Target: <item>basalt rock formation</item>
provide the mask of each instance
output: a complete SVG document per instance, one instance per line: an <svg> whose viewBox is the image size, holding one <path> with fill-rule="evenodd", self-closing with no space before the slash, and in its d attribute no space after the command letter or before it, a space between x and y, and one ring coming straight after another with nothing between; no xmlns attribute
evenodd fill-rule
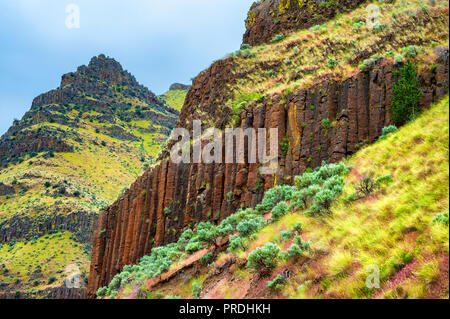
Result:
<svg viewBox="0 0 450 319"><path fill-rule="evenodd" d="M310 27L323 22L333 17L339 12L350 11L358 6L367 0L338 0L334 1L318 0L262 0L254 3L249 11L246 23L246 31L243 38L243 42L253 46L263 43L270 42L275 34L287 33L296 30Z"/></svg>
<svg viewBox="0 0 450 319"><path fill-rule="evenodd" d="M92 212L78 211L80 212L72 212L68 214L61 213L59 214L55 212L51 215L46 214L42 214L37 217L23 216L17 214L8 220L0 221L0 243L6 243L14 241L26 240L30 240L36 237L40 237L44 235L66 230L71 232L78 241L90 245L93 238L93 232L96 228L97 214Z"/></svg>
<svg viewBox="0 0 450 319"><path fill-rule="evenodd" d="M308 167L313 168L319 166L322 161L335 162L353 153L361 146L375 141L379 136L383 127L390 124L389 106L392 95L392 85L396 79L393 71L400 66L387 59L379 59L369 67L345 79L329 76L310 86L294 89L287 95L275 94L259 102L252 103L242 111L237 126L244 128L278 128L279 145L288 141L288 148L279 147L277 172L272 175L260 175L260 163L214 163L173 164L165 153L160 164L147 170L116 202L101 211L94 239L87 297L95 297L96 289L105 285L126 265L135 263L154 247L176 240L183 230L205 220L220 221L242 206L253 207L261 200L265 190L282 183L292 183L292 176L302 174ZM194 110L200 109L201 121L224 129L229 123L230 109L218 107L221 100L225 101L229 92L224 88L226 83L233 83L236 76L230 71L233 67L233 59L225 59L216 62L195 79L189 91L177 125L191 130ZM448 49L439 49L434 72L424 71L419 75L423 93L420 107L426 107L448 91ZM246 143L245 159L249 150Z"/></svg>
<svg viewBox="0 0 450 319"><path fill-rule="evenodd" d="M18 293L0 293L0 299L9 299L7 300L16 299L42 299L40 298L49 299L86 299L86 289L82 288L54 287L56 288L49 288L35 293L31 293L27 292L16 294Z"/></svg>

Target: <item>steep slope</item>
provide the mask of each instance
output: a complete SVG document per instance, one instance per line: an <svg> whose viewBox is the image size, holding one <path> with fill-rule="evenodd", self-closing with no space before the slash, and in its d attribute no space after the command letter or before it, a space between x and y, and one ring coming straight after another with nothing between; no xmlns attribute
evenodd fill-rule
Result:
<svg viewBox="0 0 450 319"><path fill-rule="evenodd" d="M60 286L67 275L64 271L67 265L77 264L85 277L90 256L92 237L99 209L112 202L123 188L129 185L141 173L143 164L155 157L176 123L179 112L160 102L155 95L142 85L115 60L101 55L92 58L88 66L80 66L76 72L63 75L60 87L35 98L31 108L20 121L16 120L13 125L0 139L0 265L1 291L14 295L18 291L24 295L32 289L39 290Z"/></svg>
<svg viewBox="0 0 450 319"><path fill-rule="evenodd" d="M91 298L99 287L104 286L126 265L137 263L141 257L150 253L152 248L177 240L184 229L193 228L201 221L208 220L216 223L228 217L241 207L254 207L263 197L265 191L278 184L293 184L293 177L320 165L322 161L336 162L376 140L384 127L390 124L390 103L392 96L392 86L399 78L393 73L410 57L419 68L419 79L422 93L420 105L424 109L448 91L448 7L440 2L425 8L420 0L410 0L391 3L378 3L381 15L379 25L375 28L365 23L367 13L365 7L360 7L323 24L275 38L274 42L256 47L243 46L241 50L215 63L196 77L187 95L177 126L192 131L194 120L201 120L202 128L215 127L222 130L228 127L255 128L278 128L278 171L271 175L260 174L260 163L216 163L173 164L168 157L170 148L175 142L169 142L160 157L160 163L148 170L114 203L102 211L94 240L88 290Z"/></svg>
<svg viewBox="0 0 450 319"><path fill-rule="evenodd" d="M314 25L322 23L340 13L350 11L358 6L362 3L370 1L364 0L332 0L328 1L324 0L268 0L264 1L258 1L254 2L248 13L246 24L246 31L243 37L243 42L252 45L252 46L271 41L275 35L292 32L299 29L308 28Z"/></svg>
<svg viewBox="0 0 450 319"><path fill-rule="evenodd" d="M449 288L449 233L448 222L449 200L449 160L448 156L449 134L449 100L448 95L413 122L390 134L374 144L363 148L348 160L344 160L342 167L350 167L350 171L341 173L345 178L341 195L335 199L326 213L311 215L311 209L297 208L298 199L297 194L301 194L300 179L293 188L285 187L286 199L291 203L290 211L275 219L275 211L281 206L266 194L264 203L268 204L272 211L264 216L269 222L252 233L248 227L237 226L237 233L242 239L241 246L230 245L224 240L224 245L209 249L215 254L208 255L208 248L188 256L172 253L172 265L169 270L154 278L147 277L147 270L153 266L147 262L144 268L130 267L102 294L120 298L165 298L170 297L199 298L448 298ZM263 247L269 242L279 247L281 252L272 256L273 267L267 274L261 271L251 272L251 254L259 247ZM366 175L380 181L370 194L357 198L354 194ZM379 281L379 287L367 287L367 280L377 270ZM304 246L300 251L292 249L294 241ZM325 165L315 172L326 172ZM229 251L221 253L228 245ZM251 216L247 209L246 215ZM325 188L327 183L322 181Z"/></svg>

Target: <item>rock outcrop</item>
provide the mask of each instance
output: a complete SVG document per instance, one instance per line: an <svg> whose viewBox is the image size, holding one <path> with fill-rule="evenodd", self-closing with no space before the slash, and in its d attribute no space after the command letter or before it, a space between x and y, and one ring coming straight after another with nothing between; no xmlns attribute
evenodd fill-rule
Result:
<svg viewBox="0 0 450 319"><path fill-rule="evenodd" d="M172 84L169 88L169 90L188 90L190 87L190 85L186 85L178 83L176 83Z"/></svg>
<svg viewBox="0 0 450 319"><path fill-rule="evenodd" d="M301 174L309 167L313 168L320 165L322 161L335 162L353 153L364 144L374 142L381 133L383 127L390 124L388 108L392 94L392 83L396 80L393 71L396 67L390 60L380 59L369 68L343 80L327 77L309 87L294 89L287 95L273 95L260 102L255 102L242 111L238 125L243 128L278 128L279 144L289 141L287 149L279 148L277 173L270 175L260 175L258 163L213 163L173 164L165 153L160 164L146 171L116 202L102 210L94 237L90 274L88 286L88 297L95 297L96 289L105 285L126 265L135 263L154 247L176 240L183 230L205 220L220 221L242 206L253 207L261 200L264 191L277 184L292 182L292 177ZM220 99L226 100L227 91L223 89L225 83L231 83L234 79L231 70L233 61L225 58L215 63L196 78L186 98L177 127L192 129L193 110L200 108L203 114L209 114L216 122L207 123L223 129L227 124L227 110L216 105ZM448 91L448 48L440 52L434 72L426 71L420 75L423 93L420 107L426 107ZM246 144L245 156L249 151Z"/></svg>
<svg viewBox="0 0 450 319"><path fill-rule="evenodd" d="M86 288L68 288L64 286L60 287L48 288L44 290L39 291L35 293L28 292L14 293L0 293L0 299L43 299L86 299Z"/></svg>
<svg viewBox="0 0 450 319"><path fill-rule="evenodd" d="M0 221L0 243L5 243L23 240L27 241L34 238L61 231L70 231L73 235L75 239L82 243L91 244L93 237L93 232L96 228L97 214L93 212L88 212L80 211L66 214L62 213L55 213L51 215L47 214L42 214L36 217L25 216L17 214L6 220Z"/></svg>
<svg viewBox="0 0 450 319"><path fill-rule="evenodd" d="M270 42L275 34L287 33L296 30L310 27L323 22L333 17L339 12L350 11L358 6L367 0L336 0L332 1L320 0L262 0L254 3L249 11L246 23L246 31L243 37L243 42L253 46L263 43Z"/></svg>

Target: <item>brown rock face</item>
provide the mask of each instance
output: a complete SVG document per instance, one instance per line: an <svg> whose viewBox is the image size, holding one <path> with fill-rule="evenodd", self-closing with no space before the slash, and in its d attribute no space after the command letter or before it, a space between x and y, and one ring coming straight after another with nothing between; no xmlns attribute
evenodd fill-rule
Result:
<svg viewBox="0 0 450 319"><path fill-rule="evenodd" d="M337 0L333 1L319 0L262 0L254 3L249 11L246 23L246 31L243 37L243 42L253 46L270 41L275 35L300 29L307 28L325 21L333 17L339 12L350 11L358 6L367 0Z"/></svg>
<svg viewBox="0 0 450 319"><path fill-rule="evenodd" d="M361 145L375 141L380 134L383 127L389 124L388 110L392 93L393 73L394 65L386 60L380 60L371 68L343 81L328 78L308 88L303 88L292 92L287 96L274 96L242 112L240 124L241 128L278 128L279 142L288 138L289 146L286 152L279 151L279 165L276 175L260 175L257 163L174 164L167 157L157 166L148 170L113 204L101 212L94 238L88 290L88 297L95 297L96 289L107 284L125 265L136 263L154 247L175 241L184 229L203 220L220 221L236 211L240 206L252 207L261 200L265 190L276 184L292 182L292 177L303 173L307 167L318 167L322 161L335 162L356 151ZM217 112L217 116L224 112L214 107L212 90L220 91L226 81L232 81L226 60L222 60L200 74L190 89L177 126L191 129L194 107L198 106L205 112ZM448 91L448 50L443 50L436 62L438 66L435 73L423 73L420 77L425 93L422 100L422 108L442 96ZM247 146L244 153L249 154Z"/></svg>

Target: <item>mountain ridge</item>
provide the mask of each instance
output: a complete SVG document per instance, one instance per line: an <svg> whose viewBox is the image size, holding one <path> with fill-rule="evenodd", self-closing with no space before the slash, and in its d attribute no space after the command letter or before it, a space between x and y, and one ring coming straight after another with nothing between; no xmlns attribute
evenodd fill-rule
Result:
<svg viewBox="0 0 450 319"><path fill-rule="evenodd" d="M92 235L95 228L99 208L114 200L139 174L147 162L156 157L175 124L179 113L159 100L157 96L141 84L115 60L101 54L92 58L89 63L78 67L76 71L62 75L60 87L37 96L21 120L17 120L0 139L0 255L5 269L0 269L0 297L13 297L16 292L24 296L42 296L57 297L85 295L85 289L71 291L64 286L63 269L70 264L76 264L85 277L91 249ZM61 253L55 244L59 240L71 256ZM38 257L34 255L33 250L41 250L47 247Z"/></svg>

